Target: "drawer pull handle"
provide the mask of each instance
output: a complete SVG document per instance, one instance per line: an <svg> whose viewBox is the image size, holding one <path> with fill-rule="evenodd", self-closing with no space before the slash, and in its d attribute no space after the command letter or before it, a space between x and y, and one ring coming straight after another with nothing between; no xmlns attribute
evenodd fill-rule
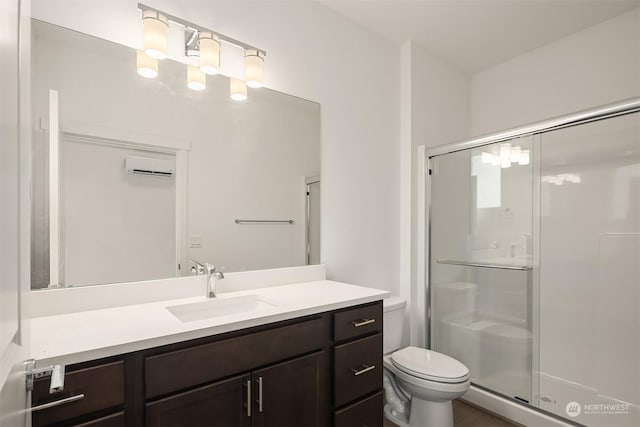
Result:
<svg viewBox="0 0 640 427"><path fill-rule="evenodd" d="M39 411L58 406L78 401L84 399L85 395L83 393L78 395L72 396L67 398L47 403L36 406L31 408L31 411L34 412Z"/></svg>
<svg viewBox="0 0 640 427"><path fill-rule="evenodd" d="M258 382L258 400L259 412L262 413L263 411L263 379L262 377L258 377L257 384Z"/></svg>
<svg viewBox="0 0 640 427"><path fill-rule="evenodd" d="M366 365L364 363L360 369L352 368L352 370L354 374L354 376L358 376L365 373L375 369L377 367L374 365Z"/></svg>
<svg viewBox="0 0 640 427"><path fill-rule="evenodd" d="M364 319L356 320L351 322L353 326L357 328L360 327L367 325L372 324L376 322L376 320L374 317L373 319L363 318Z"/></svg>
<svg viewBox="0 0 640 427"><path fill-rule="evenodd" d="M251 418L251 409L252 403L251 405L252 399L251 394L251 380L247 380L246 382L247 394L247 401L246 405L247 409L247 416Z"/></svg>

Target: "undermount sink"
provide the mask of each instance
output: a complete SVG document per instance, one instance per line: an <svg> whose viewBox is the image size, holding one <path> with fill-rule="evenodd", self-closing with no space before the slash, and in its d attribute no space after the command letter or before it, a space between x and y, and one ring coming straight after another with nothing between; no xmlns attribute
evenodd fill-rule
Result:
<svg viewBox="0 0 640 427"><path fill-rule="evenodd" d="M182 322L189 322L225 316L252 312L256 312L276 307L276 303L256 295L247 295L238 297L222 298L216 298L205 301L166 307L166 309Z"/></svg>

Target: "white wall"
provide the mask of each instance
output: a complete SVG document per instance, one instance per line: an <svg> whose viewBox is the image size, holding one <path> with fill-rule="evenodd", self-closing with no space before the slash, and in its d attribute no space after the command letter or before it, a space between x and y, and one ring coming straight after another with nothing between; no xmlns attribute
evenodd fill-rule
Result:
<svg viewBox="0 0 640 427"><path fill-rule="evenodd" d="M176 183L174 177L135 175L127 172L124 167L124 159L131 155L175 161L176 157L172 155L63 139L60 151L61 220L62 240L61 251L63 267L62 283L67 286L114 283L174 277L176 270Z"/></svg>
<svg viewBox="0 0 640 427"><path fill-rule="evenodd" d="M418 202L421 196L419 182L424 179L419 167L418 147L422 145L430 147L469 137L469 102L470 76L453 65L439 58L411 42L405 42L401 49L402 98L401 186L400 194L402 214L401 225L401 271L402 295L410 301L409 305L411 314L410 338L412 343L423 344L426 338L426 321L423 308L425 298L424 277L419 277L418 265L421 261L417 250L419 242L424 236L420 235L418 223L423 218L418 218Z"/></svg>
<svg viewBox="0 0 640 427"><path fill-rule="evenodd" d="M640 10L637 9L549 44L473 75L471 87L471 134L476 135L488 133L590 108L640 95Z"/></svg>
<svg viewBox="0 0 640 427"><path fill-rule="evenodd" d="M25 314L29 289L29 222L23 220L29 216L30 206L28 187L30 171L30 117L30 44L28 35L30 30L30 2L26 0L2 1L0 17L0 122L0 201L0 363L0 426L27 425L27 395L24 391L24 363L29 354L30 340L30 329Z"/></svg>
<svg viewBox="0 0 640 427"><path fill-rule="evenodd" d="M18 73L19 55L18 34L20 10L16 1L3 4L2 16L0 14L0 41L3 47L0 51L0 196L0 208L0 361L4 362L19 331L20 289L19 251L20 247L19 234L19 182L20 178L19 159L20 146L19 141L19 110ZM10 366L3 363L0 367L0 387L2 387Z"/></svg>
<svg viewBox="0 0 640 427"><path fill-rule="evenodd" d="M267 87L321 103L322 167L322 259L327 265L329 278L398 292L399 262L399 210L397 202L399 183L399 130L398 51L397 46L357 26L316 2L283 1L279 2L245 1L185 2L170 0L146 2L152 6L266 49L265 82ZM134 46L139 44L140 26L135 0L95 1L35 1L33 16L37 18Z"/></svg>

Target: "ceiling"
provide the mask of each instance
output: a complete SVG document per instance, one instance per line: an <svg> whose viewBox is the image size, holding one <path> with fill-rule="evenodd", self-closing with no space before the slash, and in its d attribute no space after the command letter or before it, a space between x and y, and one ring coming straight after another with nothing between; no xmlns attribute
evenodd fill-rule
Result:
<svg viewBox="0 0 640 427"><path fill-rule="evenodd" d="M611 18L640 6L640 0L318 0L330 8L360 25L388 39L399 43L410 40L429 51L471 73L479 71Z"/></svg>

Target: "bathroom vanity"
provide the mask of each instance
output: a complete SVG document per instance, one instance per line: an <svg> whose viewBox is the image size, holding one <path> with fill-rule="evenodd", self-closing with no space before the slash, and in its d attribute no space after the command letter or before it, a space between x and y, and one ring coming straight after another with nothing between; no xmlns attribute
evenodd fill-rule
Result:
<svg viewBox="0 0 640 427"><path fill-rule="evenodd" d="M49 393L50 377L36 379L32 399L33 413L33 427L50 425L99 426L272 426L280 425L323 426L382 426L382 297L386 292L328 281L319 281L253 290L267 300L281 302L273 307L239 315L232 314L212 319L182 322L168 310L176 301L140 305L43 317L34 320L35 336L56 324L86 320L85 325L92 325L92 315L105 319L120 312L121 318L94 328L92 335L106 334L95 339L87 336L88 341L102 341L101 344L87 342L83 351L72 350L71 336L76 338L90 330L91 326L62 334L69 341L71 353L41 360L46 363L63 363L68 359L63 392ZM148 339L117 343L128 338L114 333L128 321L125 312L145 314L162 308L183 332L177 334L159 335L163 320L140 317L129 329L147 330ZM41 346L42 352L62 353L62 345L52 339L49 347ZM103 347L110 339L115 345Z"/></svg>

